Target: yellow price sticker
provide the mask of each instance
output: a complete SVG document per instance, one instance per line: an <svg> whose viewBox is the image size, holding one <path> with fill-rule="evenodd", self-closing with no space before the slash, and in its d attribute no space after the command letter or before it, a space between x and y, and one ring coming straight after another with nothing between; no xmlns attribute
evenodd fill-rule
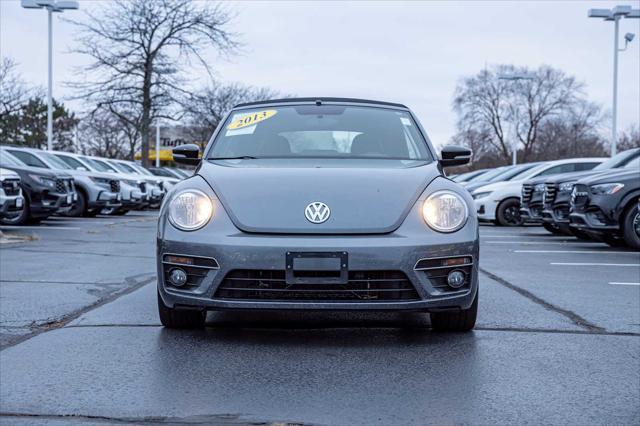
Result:
<svg viewBox="0 0 640 426"><path fill-rule="evenodd" d="M236 119L229 124L226 128L231 130L238 129L253 125L260 122L268 119L277 114L277 110L266 110L248 114Z"/></svg>

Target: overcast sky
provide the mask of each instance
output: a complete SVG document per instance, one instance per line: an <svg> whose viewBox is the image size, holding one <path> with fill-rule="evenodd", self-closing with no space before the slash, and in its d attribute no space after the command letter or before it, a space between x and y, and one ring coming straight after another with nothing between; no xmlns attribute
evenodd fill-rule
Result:
<svg viewBox="0 0 640 426"><path fill-rule="evenodd" d="M444 143L455 133L455 116L451 108L453 92L458 79L474 74L484 67L502 63L533 67L546 64L562 69L586 84L588 97L610 109L612 95L613 23L587 18L587 9L627 4L640 8L640 2L572 1L507 1L351 2L231 2L228 6L236 15L230 28L238 34L245 45L243 53L227 60L210 54L218 79L274 88L282 92L303 96L331 96L368 98L404 103L414 110L436 144ZM0 54L18 61L20 72L29 83L45 86L46 82L47 49L46 11L22 9L18 0L0 0ZM640 36L620 55L619 76L619 128L624 129L640 121ZM74 80L73 67L86 63L86 59L66 52L74 46L74 27L56 17L54 21L54 96L63 98L71 93L61 83ZM627 32L640 33L640 19L621 21L621 37ZM84 1L80 1L81 10L95 9L102 1ZM68 17L82 18L82 11L64 12Z"/></svg>

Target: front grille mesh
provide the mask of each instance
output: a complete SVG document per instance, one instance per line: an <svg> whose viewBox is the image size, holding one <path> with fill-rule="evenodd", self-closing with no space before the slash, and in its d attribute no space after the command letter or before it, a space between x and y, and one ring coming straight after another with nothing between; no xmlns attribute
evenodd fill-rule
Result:
<svg viewBox="0 0 640 426"><path fill-rule="evenodd" d="M71 192L74 187L73 182L73 180L69 179L56 179L56 192L61 193L67 193Z"/></svg>
<svg viewBox="0 0 640 426"><path fill-rule="evenodd" d="M285 270L233 270L227 274L214 295L215 299L290 301L307 301L336 302L345 301L354 302L399 301L419 300L419 295L405 274L400 271L349 271L348 284L286 284Z"/></svg>
<svg viewBox="0 0 640 426"><path fill-rule="evenodd" d="M4 193L8 196L14 196L18 195L20 191L20 187L19 185L20 181L16 179L9 179L2 181L2 186Z"/></svg>
<svg viewBox="0 0 640 426"><path fill-rule="evenodd" d="M139 185L140 190L142 193L146 193L146 183L144 182L140 182Z"/></svg>
<svg viewBox="0 0 640 426"><path fill-rule="evenodd" d="M111 192L120 192L120 181L116 180L111 180L109 181Z"/></svg>

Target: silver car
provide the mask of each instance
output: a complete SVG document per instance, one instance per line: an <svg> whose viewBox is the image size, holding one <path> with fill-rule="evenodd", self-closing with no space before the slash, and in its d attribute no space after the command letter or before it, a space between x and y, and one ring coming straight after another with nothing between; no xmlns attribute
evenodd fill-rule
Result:
<svg viewBox="0 0 640 426"><path fill-rule="evenodd" d="M166 327L203 327L206 310L360 310L429 312L435 330L465 331L474 328L478 303L478 223L470 193L443 175L443 167L468 163L471 152L463 147L444 147L439 160L423 128L408 108L400 104L337 98L262 101L238 105L222 120L201 156L197 145L183 145L173 149L174 161L197 166L195 175L176 184L164 200L159 216L157 257L159 317Z"/></svg>

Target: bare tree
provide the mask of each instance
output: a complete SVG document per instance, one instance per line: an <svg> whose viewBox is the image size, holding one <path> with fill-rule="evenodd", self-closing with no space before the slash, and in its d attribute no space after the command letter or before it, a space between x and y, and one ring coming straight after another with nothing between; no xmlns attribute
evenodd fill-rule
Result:
<svg viewBox="0 0 640 426"><path fill-rule="evenodd" d="M215 83L204 89L197 91L184 102L184 108L187 121L192 125L192 129L198 133L193 135L199 140L207 141L226 113L231 110L234 106L240 103L270 99L282 97L279 93L268 88L258 88L235 83L227 84Z"/></svg>
<svg viewBox="0 0 640 426"><path fill-rule="evenodd" d="M196 3L190 0L116 0L103 7L98 14L87 13L85 22L71 21L80 28L78 52L87 55L92 59L92 63L84 69L87 75L84 82L72 85L79 90L85 100L95 102L99 108L105 107L117 111L131 109L140 112L139 121L142 161L145 166L149 166L149 132L151 124L156 118L171 118L170 108L177 98L188 94L186 88L186 69L196 61L211 74L211 67L202 53L209 48L216 48L219 52L227 53L237 46L234 35L226 30L231 16L217 3Z"/></svg>
<svg viewBox="0 0 640 426"><path fill-rule="evenodd" d="M5 57L0 62L0 118L8 115L17 113L30 96L31 92L27 87L25 83L18 74L16 69L17 65L12 59Z"/></svg>
<svg viewBox="0 0 640 426"><path fill-rule="evenodd" d="M464 79L457 87L454 99L454 109L458 114L458 126L461 133L470 129L488 136L487 141L507 162L512 154L512 144L514 137L522 146L522 161L529 160L538 140L539 130L545 121L569 111L582 97L582 85L573 78L561 71L547 66L543 66L535 70L507 65L501 65L491 69L485 69L475 76ZM516 81L502 80L500 75L527 74L530 78Z"/></svg>
<svg viewBox="0 0 640 426"><path fill-rule="evenodd" d="M96 110L82 120L79 129L79 139L81 143L81 151L86 154L110 158L127 158L129 151L129 146L126 132L117 116L106 110Z"/></svg>
<svg viewBox="0 0 640 426"><path fill-rule="evenodd" d="M631 126L625 131L621 133L618 137L617 147L620 152L626 150L634 148L640 148L640 127L636 124L635 126Z"/></svg>

